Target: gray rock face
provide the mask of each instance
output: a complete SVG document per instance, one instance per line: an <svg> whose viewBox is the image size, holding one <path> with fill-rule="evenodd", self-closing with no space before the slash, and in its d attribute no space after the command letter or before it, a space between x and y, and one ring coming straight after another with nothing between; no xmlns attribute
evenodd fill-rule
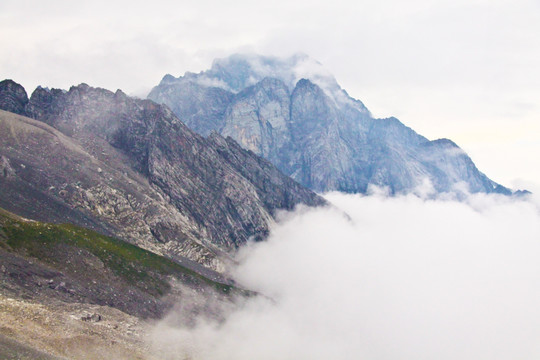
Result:
<svg viewBox="0 0 540 360"><path fill-rule="evenodd" d="M264 157L274 163L285 164L291 154L288 154L290 143L290 97L288 89L280 79L265 78L254 86L247 88L236 96L227 109L220 133L224 136L229 136L237 140L246 148Z"/></svg>
<svg viewBox="0 0 540 360"><path fill-rule="evenodd" d="M265 236L277 210L291 209L298 204L323 205L324 200L284 175L269 162L240 147L231 139L226 139L217 134L205 139L188 128L166 107L147 100L132 99L120 91L115 93L83 84L66 91L37 88L25 108L25 113L39 121L0 111L0 133L7 135L0 138L0 206L29 218L52 222L70 222L127 240L149 250L185 261L187 258L217 270L224 269L219 257L243 244L250 238L260 239Z"/></svg>
<svg viewBox="0 0 540 360"><path fill-rule="evenodd" d="M228 105L232 98L232 94L226 90L216 87L210 86L206 86L190 80L190 76L186 79L181 87L176 86L176 81L170 81L172 77L169 75L164 77L161 83L163 86L158 93L152 94L149 98L156 99L158 103L168 103L175 114L192 129L198 133L206 136L216 129L220 129L223 124L224 115Z"/></svg>
<svg viewBox="0 0 540 360"><path fill-rule="evenodd" d="M234 55L228 58L216 60L208 71L176 78L169 75L149 93L149 98L167 105L192 128L205 136L214 131L232 138L245 148L268 159L285 173L305 186L320 192L335 190L350 192L366 192L370 185L386 187L393 193L413 191L428 180L437 192L450 192L466 189L471 192L496 192L510 194L509 190L489 179L477 169L471 159L457 145L446 139L430 141L404 125L396 118L374 119L363 103L350 97L318 63L301 54L286 59L249 55ZM219 103L219 111L212 111L214 103ZM209 121L206 116L210 111L213 115Z"/></svg>
<svg viewBox="0 0 540 360"><path fill-rule="evenodd" d="M5 80L0 82L0 109L4 109L4 110L18 114L25 114L25 107L28 102L27 94L24 88L20 85L11 80Z"/></svg>

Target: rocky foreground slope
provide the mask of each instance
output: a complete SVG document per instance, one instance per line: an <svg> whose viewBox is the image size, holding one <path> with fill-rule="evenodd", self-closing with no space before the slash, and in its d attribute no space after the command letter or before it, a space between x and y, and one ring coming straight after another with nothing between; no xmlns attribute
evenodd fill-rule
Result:
<svg viewBox="0 0 540 360"><path fill-rule="evenodd" d="M194 266L198 263L220 271L225 269L221 258L251 238L260 239L265 236L276 212L294 208L297 204L322 205L324 200L281 173L269 162L242 148L231 138L224 138L217 134L204 138L191 131L166 107L150 101L130 98L120 91L113 92L84 85L74 86L69 91L37 88L29 99L21 86L7 79L0 83L0 103L6 111L0 112L0 207L32 219L75 224L126 240L141 247Z"/></svg>
<svg viewBox="0 0 540 360"><path fill-rule="evenodd" d="M466 189L471 192L512 194L510 190L494 182L478 170L467 154L451 141L446 139L431 141L413 131L395 118L374 119L362 102L350 97L321 65L302 54L286 59L253 55L234 55L227 58L215 60L211 69L197 74L189 73L177 78L167 74L149 94L148 98L167 105L193 129L205 136L214 131L234 139L245 148L268 159L285 173L305 186L318 191L338 190L348 192L366 192L369 185L388 187L392 193L408 192L429 181L437 192L450 192Z"/></svg>
<svg viewBox="0 0 540 360"><path fill-rule="evenodd" d="M116 308L128 314L141 318L161 318L173 303L181 300L180 287L196 290L210 289L219 294L227 294L236 289L224 279L203 276L178 262L171 260L112 237L105 236L91 230L68 224L59 225L24 219L0 209L0 292L4 295L50 303L53 299L70 303L88 303Z"/></svg>
<svg viewBox="0 0 540 360"><path fill-rule="evenodd" d="M249 294L226 283L209 279L174 261L116 239L73 225L58 225L28 220L0 209L0 359L161 359L154 349L150 350L152 343L149 332L153 321L160 319L174 306L188 306L194 314L186 313L186 319L198 312L210 312L217 302L229 303L234 297Z"/></svg>

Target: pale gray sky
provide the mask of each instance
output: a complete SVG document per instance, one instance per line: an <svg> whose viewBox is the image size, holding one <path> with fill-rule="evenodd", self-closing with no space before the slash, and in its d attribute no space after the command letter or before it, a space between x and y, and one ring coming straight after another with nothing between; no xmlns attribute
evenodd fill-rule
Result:
<svg viewBox="0 0 540 360"><path fill-rule="evenodd" d="M256 52L268 55L286 56L298 52L303 52L320 61L352 96L362 100L376 117L396 116L407 125L431 139L442 137L451 138L469 153L480 169L493 179L508 186L540 181L540 2L531 0L444 0L292 1L277 0L265 2L238 0L228 2L203 0L193 1L95 1L91 2L3 0L0 4L0 78L10 78L22 84L30 94L37 85L65 88L81 82L138 95L144 94L166 74L180 75L187 71L197 72L208 68L215 57L223 57L235 52Z"/></svg>

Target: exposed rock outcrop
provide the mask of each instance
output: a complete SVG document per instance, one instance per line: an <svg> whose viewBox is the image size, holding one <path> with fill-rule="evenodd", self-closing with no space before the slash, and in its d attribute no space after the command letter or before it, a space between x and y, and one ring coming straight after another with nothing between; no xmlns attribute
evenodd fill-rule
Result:
<svg viewBox="0 0 540 360"><path fill-rule="evenodd" d="M322 205L325 201L278 171L271 163L218 135L206 140L189 129L166 107L150 101L130 98L120 91L115 93L83 84L66 91L38 88L32 95L24 112L38 121L0 111L0 132L7 135L0 137L0 153L15 173L2 164L11 177L0 177L0 206L27 217L45 221L74 223L127 240L149 250L185 261L189 259L217 270L225 269L219 258L252 238L261 239L267 233L276 211L291 209L299 204Z"/></svg>
<svg viewBox="0 0 540 360"><path fill-rule="evenodd" d="M20 85L11 80L8 79L0 82L0 109L2 109L16 114L25 115L26 111L25 108L28 102L28 97L26 92L24 88Z"/></svg>
<svg viewBox="0 0 540 360"><path fill-rule="evenodd" d="M429 181L437 192L452 192L461 189L476 192L512 194L510 190L492 181L479 171L469 157L456 145L448 146L448 140L429 141L394 118L374 119L363 103L350 97L321 65L302 54L286 59L253 55L233 55L227 58L216 60L209 70L196 74L189 73L178 78L168 75L149 93L148 98L167 105L186 120L186 124L205 136L212 131L231 137L245 148L268 159L282 171L305 186L320 192L335 190L350 192L366 192L370 185L386 187L393 193L409 192ZM206 116L219 101L219 108L210 119Z"/></svg>

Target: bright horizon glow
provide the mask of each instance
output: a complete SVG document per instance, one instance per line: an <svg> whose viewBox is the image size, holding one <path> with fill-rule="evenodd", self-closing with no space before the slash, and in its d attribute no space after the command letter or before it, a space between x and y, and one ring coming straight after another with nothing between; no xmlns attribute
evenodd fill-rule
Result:
<svg viewBox="0 0 540 360"><path fill-rule="evenodd" d="M450 138L468 152L479 169L495 181L511 187L523 187L530 183L540 184L540 36L540 3L533 0L472 0L442 1L414 0L404 3L396 0L332 1L308 1L256 3L245 0L237 0L232 4L212 1L182 2L159 0L155 2L127 1L83 3L55 0L49 2L4 0L0 5L0 45L3 50L0 60L0 79L10 78L21 83L30 94L37 85L67 89L82 82L114 91L119 88L131 95L144 95L168 73L178 76L187 71L197 72L209 68L213 59L239 52L254 52L266 55L285 56L302 52L321 62L351 96L362 101L377 118L393 116L429 139Z"/></svg>

